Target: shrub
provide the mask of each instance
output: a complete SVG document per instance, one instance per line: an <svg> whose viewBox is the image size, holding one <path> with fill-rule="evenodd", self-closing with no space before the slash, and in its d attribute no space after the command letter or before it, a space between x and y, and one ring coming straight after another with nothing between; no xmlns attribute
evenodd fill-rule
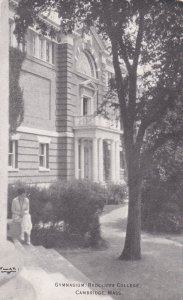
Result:
<svg viewBox="0 0 183 300"><path fill-rule="evenodd" d="M153 180L152 179L148 182L145 180L142 192L142 228L146 230L151 231L175 233L181 232L183 228L182 201L180 201L182 197L178 190L172 189L171 182L164 182Z"/></svg>
<svg viewBox="0 0 183 300"><path fill-rule="evenodd" d="M104 188L98 184L87 181L78 181L76 180L71 182L58 182L51 187L50 188L50 192L52 195L54 203L54 208L55 214L64 220L67 225L67 231L74 232L83 235L89 231L90 225L93 221L93 217L98 210L102 210L104 206L105 202L104 192Z"/></svg>
<svg viewBox="0 0 183 300"><path fill-rule="evenodd" d="M36 186L31 186L26 184L22 182L17 182L13 185L9 184L8 191L8 216L11 217L11 206L13 198L17 196L17 190L19 187L23 187L26 191L27 197L29 198L30 202L30 211L33 224L36 224L40 222L45 222L52 221L53 217L50 211L50 214L48 214L46 209L50 200L49 194L47 189L42 189Z"/></svg>
<svg viewBox="0 0 183 300"><path fill-rule="evenodd" d="M109 184L107 185L106 200L106 204L118 204L123 203L123 202L127 197L127 186L123 184L124 185L116 184Z"/></svg>
<svg viewBox="0 0 183 300"><path fill-rule="evenodd" d="M144 175L142 194L142 225L144 229L150 230L174 232L178 232L182 230L183 204L183 153L182 149L183 145L183 140L182 139L171 139L169 140L155 151L152 157L151 161L149 161L151 168L148 168ZM155 138L153 134L152 139Z"/></svg>
<svg viewBox="0 0 183 300"><path fill-rule="evenodd" d="M24 187L30 200L30 212L32 217L33 227L32 236L34 241L38 240L38 236L44 245L48 246L53 245L59 238L62 231L57 226L59 221L64 221L65 226L64 229L66 233L71 236L73 234L81 236L84 241L87 233L90 237L90 245L96 245L98 240L100 239L100 227L98 213L102 211L105 203L105 188L99 184L87 181L74 180L68 182L64 181L57 182L53 184L47 189L41 189L36 186L29 186L19 182L13 185L9 185L9 202L9 215L11 214L10 209L12 200L17 194L18 187ZM50 226L46 227L44 224L48 224L50 222ZM43 224L42 228L37 225Z"/></svg>

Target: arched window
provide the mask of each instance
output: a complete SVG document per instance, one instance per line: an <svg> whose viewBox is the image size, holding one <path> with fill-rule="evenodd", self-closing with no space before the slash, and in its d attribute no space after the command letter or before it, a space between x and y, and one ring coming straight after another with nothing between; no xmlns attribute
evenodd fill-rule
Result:
<svg viewBox="0 0 183 300"><path fill-rule="evenodd" d="M76 63L76 70L81 73L87 75L91 77L97 78L97 72L95 63L92 57L89 53L85 52L81 52Z"/></svg>

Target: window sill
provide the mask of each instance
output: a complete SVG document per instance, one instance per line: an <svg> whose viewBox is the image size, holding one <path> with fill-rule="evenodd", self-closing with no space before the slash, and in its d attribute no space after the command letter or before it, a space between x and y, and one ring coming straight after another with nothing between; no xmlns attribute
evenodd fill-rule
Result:
<svg viewBox="0 0 183 300"><path fill-rule="evenodd" d="M8 168L8 172L18 172L20 170L18 168L14 168L9 166Z"/></svg>
<svg viewBox="0 0 183 300"><path fill-rule="evenodd" d="M50 172L50 169L42 167L39 167L39 171L42 172Z"/></svg>
<svg viewBox="0 0 183 300"><path fill-rule="evenodd" d="M40 57L33 55L35 54L28 54L28 57L33 59L36 60L37 60L43 63L44 64L50 65L50 66L54 67L55 65L56 64L50 61L45 60L47 59L41 58Z"/></svg>

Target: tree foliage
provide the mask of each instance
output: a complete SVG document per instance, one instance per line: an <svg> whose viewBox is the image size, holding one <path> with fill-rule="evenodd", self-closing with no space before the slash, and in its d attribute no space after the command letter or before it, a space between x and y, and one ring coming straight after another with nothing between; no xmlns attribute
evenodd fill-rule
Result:
<svg viewBox="0 0 183 300"><path fill-rule="evenodd" d="M169 132L166 126L166 131L159 134L158 126L165 124L167 116L172 115L171 121L172 123L176 105L182 101L182 78L183 20L183 4L175 0L79 0L20 0L17 10L16 25L16 32L21 40L29 26L37 22L37 26L44 33L45 25L44 18L40 19L40 13L46 15L51 9L57 12L61 20L61 31L65 33L71 33L74 29L82 26L83 31L94 25L103 38L110 42L115 74L116 89L119 102L120 118L123 125L124 135L123 139L128 173L129 199L129 210L125 245L121 259L137 259L141 258L140 239L141 217L141 185L147 161L151 159L154 151L169 139L173 139L176 135L180 138L183 133L182 126L176 127ZM153 141L148 143L148 147L144 146L150 136L155 137Z"/></svg>
<svg viewBox="0 0 183 300"><path fill-rule="evenodd" d="M182 196L183 190L183 155L182 151L183 141L181 140L177 141L173 140L170 140L156 150L153 157L150 170L146 174L143 181L142 196L142 224L143 228L149 231L157 231L180 232L183 228L183 216L182 212L183 206Z"/></svg>

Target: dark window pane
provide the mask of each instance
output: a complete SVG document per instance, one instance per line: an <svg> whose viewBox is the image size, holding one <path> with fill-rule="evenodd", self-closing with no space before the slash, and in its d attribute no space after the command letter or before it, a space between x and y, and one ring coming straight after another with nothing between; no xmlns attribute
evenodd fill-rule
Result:
<svg viewBox="0 0 183 300"><path fill-rule="evenodd" d="M55 62L55 51L54 53L55 49L54 43L52 43L52 64L56 63Z"/></svg>
<svg viewBox="0 0 183 300"><path fill-rule="evenodd" d="M18 168L18 141L15 141L15 168Z"/></svg>
<svg viewBox="0 0 183 300"><path fill-rule="evenodd" d="M9 153L13 153L13 142L11 141L9 141Z"/></svg>
<svg viewBox="0 0 183 300"><path fill-rule="evenodd" d="M41 156L39 158L39 163L40 167L44 167L44 158L45 157Z"/></svg>
<svg viewBox="0 0 183 300"><path fill-rule="evenodd" d="M40 146L39 151L40 155L44 155L44 144L40 144Z"/></svg>
<svg viewBox="0 0 183 300"><path fill-rule="evenodd" d="M88 115L88 99L87 98L83 98L83 113L84 117L86 115Z"/></svg>
<svg viewBox="0 0 183 300"><path fill-rule="evenodd" d="M49 168L49 144L46 144L46 168Z"/></svg>
<svg viewBox="0 0 183 300"><path fill-rule="evenodd" d="M49 42L46 42L46 61L49 62L50 58L50 47Z"/></svg>
<svg viewBox="0 0 183 300"><path fill-rule="evenodd" d="M12 154L9 154L8 159L8 166L12 167Z"/></svg>

